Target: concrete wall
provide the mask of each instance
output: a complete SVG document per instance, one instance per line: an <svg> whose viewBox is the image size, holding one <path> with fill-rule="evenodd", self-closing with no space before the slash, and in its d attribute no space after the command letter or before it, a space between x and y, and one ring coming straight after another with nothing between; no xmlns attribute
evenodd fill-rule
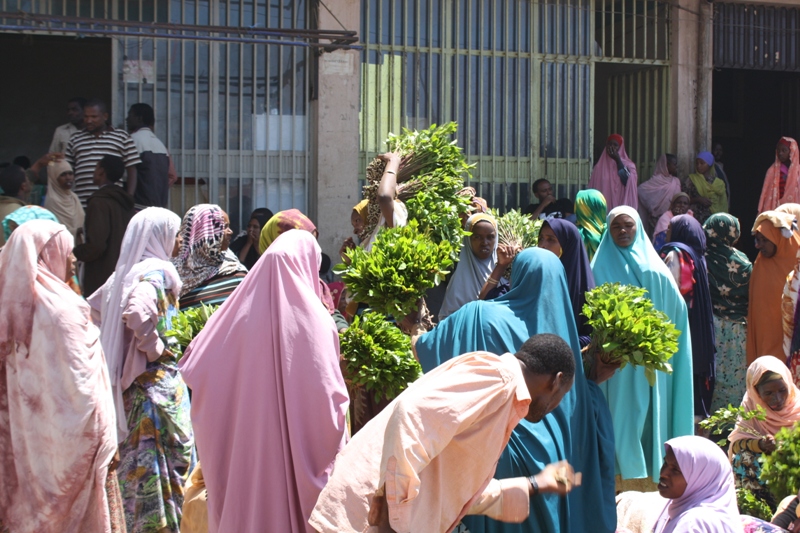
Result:
<svg viewBox="0 0 800 533"><path fill-rule="evenodd" d="M349 216L353 207L360 199L358 180L364 169L358 169L359 153L359 107L361 58L358 50L341 50L331 53L323 53L318 59L317 99L311 104L312 145L317 144L316 159L313 163L316 189L311 191L310 210L319 230L319 242L324 252L330 256L334 264L339 262L338 252L344 239L353 234ZM328 0L325 4L347 30L360 31L360 0ZM341 29L339 23L321 6L319 12L319 28Z"/></svg>

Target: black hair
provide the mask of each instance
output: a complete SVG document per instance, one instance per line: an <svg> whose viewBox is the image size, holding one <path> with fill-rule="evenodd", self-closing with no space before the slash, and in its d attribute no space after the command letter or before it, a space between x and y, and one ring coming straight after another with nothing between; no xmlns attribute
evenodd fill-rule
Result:
<svg viewBox="0 0 800 533"><path fill-rule="evenodd" d="M0 187L4 191L4 195L11 197L17 197L23 184L25 183L26 179L25 171L20 165L12 164L4 168L0 173Z"/></svg>
<svg viewBox="0 0 800 533"><path fill-rule="evenodd" d="M257 208L250 214L250 220L254 219L258 221L259 225L263 228L266 223L274 216L273 212L267 208Z"/></svg>
<svg viewBox="0 0 800 533"><path fill-rule="evenodd" d="M85 107L87 103L87 99L82 97L74 97L67 101L68 104L73 103L77 103L81 108Z"/></svg>
<svg viewBox="0 0 800 533"><path fill-rule="evenodd" d="M31 164L30 160L27 156L21 155L14 158L13 163L14 164L26 169L30 168Z"/></svg>
<svg viewBox="0 0 800 533"><path fill-rule="evenodd" d="M530 372L539 375L554 375L561 372L566 380L571 380L575 373L575 356L569 345L558 335L550 334L538 334L533 336L524 343L516 353L515 356L522 361Z"/></svg>
<svg viewBox="0 0 800 533"><path fill-rule="evenodd" d="M119 181L125 173L125 165L123 160L121 157L107 154L98 162L98 166L104 169L107 179L113 183Z"/></svg>
<svg viewBox="0 0 800 533"><path fill-rule="evenodd" d="M532 191L535 195L538 191L539 186L543 183L551 183L545 178L541 178L534 181L534 182L532 186Z"/></svg>
<svg viewBox="0 0 800 533"><path fill-rule="evenodd" d="M155 121L154 112L153 108L149 105L145 103L138 103L131 105L130 112L139 117L145 127L153 128Z"/></svg>
<svg viewBox="0 0 800 533"><path fill-rule="evenodd" d="M102 113L107 113L108 111L106 104L103 100L97 99L90 99L83 105L84 109L90 107L94 107L98 109Z"/></svg>
<svg viewBox="0 0 800 533"><path fill-rule="evenodd" d="M667 162L673 162L677 163L677 155L668 153L665 155Z"/></svg>
<svg viewBox="0 0 800 533"><path fill-rule="evenodd" d="M331 267L331 258L327 254L323 253L321 255L321 265L319 271L320 276L323 276L327 274Z"/></svg>

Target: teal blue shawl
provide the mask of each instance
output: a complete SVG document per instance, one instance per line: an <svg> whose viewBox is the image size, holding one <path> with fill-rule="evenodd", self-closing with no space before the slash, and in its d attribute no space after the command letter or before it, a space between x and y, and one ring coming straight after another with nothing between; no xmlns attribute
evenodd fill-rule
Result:
<svg viewBox="0 0 800 533"><path fill-rule="evenodd" d="M609 213L607 220L608 228L591 263L597 285L609 282L618 282L645 288L656 309L663 311L681 332L678 351L672 358L673 373L669 375L658 372L656 386L650 387L641 368L626 367L601 386L605 394L612 414L617 455L617 470L625 480L650 476L657 482L663 459L664 443L669 439L694 433L693 420L693 384L691 340L686 304L671 274L649 241L636 210L626 206L620 206ZM628 215L637 222L637 232L633 244L626 248L617 247L611 236L610 226L614 218L620 214Z"/></svg>
<svg viewBox="0 0 800 533"><path fill-rule="evenodd" d="M510 292L495 300L470 302L419 339L416 348L423 369L427 371L456 356L480 349L499 354L514 352L531 336L541 333L554 333L565 339L573 348L577 365L574 385L558 407L537 424L522 420L512 434L508 446L500 458L495 476L500 479L537 474L547 464L566 459L583 475L583 484L564 499L550 494L531 498L531 516L523 524L507 524L481 516L468 516L462 521L471 533L584 533L588 531L612 533L617 525L614 495L614 448L610 414L597 386L587 381L583 374L578 337L563 267L556 255L544 249L530 248L519 253L513 264Z"/></svg>

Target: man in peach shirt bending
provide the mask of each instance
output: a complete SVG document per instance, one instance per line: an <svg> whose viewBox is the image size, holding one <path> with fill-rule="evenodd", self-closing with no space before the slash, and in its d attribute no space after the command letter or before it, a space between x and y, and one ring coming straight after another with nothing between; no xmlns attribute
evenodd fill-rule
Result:
<svg viewBox="0 0 800 533"><path fill-rule="evenodd" d="M549 465L536 476L499 480L493 479L497 462L514 428L523 417L530 422L538 422L558 405L572 385L575 369L574 355L568 344L555 334L534 335L514 354L496 355L485 352L473 352L450 360L420 378L363 428L337 456L330 479L320 495L309 522L318 531L324 533L358 532L448 533L468 514L483 514L501 521L519 523L528 517L530 495L547 492L564 495L580 483L580 475L565 461Z"/></svg>

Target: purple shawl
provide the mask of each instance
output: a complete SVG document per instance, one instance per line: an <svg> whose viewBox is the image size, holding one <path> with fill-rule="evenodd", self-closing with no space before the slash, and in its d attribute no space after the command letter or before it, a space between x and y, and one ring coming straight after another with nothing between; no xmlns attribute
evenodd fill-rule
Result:
<svg viewBox="0 0 800 533"><path fill-rule="evenodd" d="M665 442L665 448L671 448L687 484L687 488L681 497L669 501L662 512L656 524L654 533L679 533L687 531L702 531L706 533L742 533L742 527L736 497L733 473L730 462L722 449L709 439L697 436L682 436Z"/></svg>

